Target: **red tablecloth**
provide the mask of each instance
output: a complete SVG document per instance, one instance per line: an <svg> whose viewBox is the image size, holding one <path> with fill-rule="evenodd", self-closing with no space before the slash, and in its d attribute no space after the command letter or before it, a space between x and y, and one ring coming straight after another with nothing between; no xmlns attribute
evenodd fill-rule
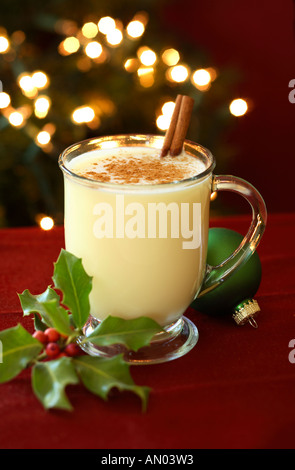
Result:
<svg viewBox="0 0 295 470"><path fill-rule="evenodd" d="M295 214L269 215L266 231L258 250L263 267L263 278L256 297L262 310L257 319L259 326L256 330L249 325L237 327L230 317L217 319L189 310L187 314L197 325L200 337L194 349L184 357L168 363L150 366L133 366L131 370L135 382L152 388L147 413L142 413L139 399L133 394L122 393L114 396L105 402L79 386L68 386L67 394L74 408L74 412L58 411L45 411L32 392L29 371L22 372L18 377L0 387L0 448L5 449L175 449L294 448L295 410L295 365L289 361L289 341L295 337L295 296L294 275L295 259L294 242ZM49 232L44 232L37 228L5 229L0 230L0 329L11 327L20 322L31 332L33 328L32 319L22 316L17 294L28 288L32 293L39 294L51 283L53 264L63 246L63 227L58 227ZM212 226L223 226L245 232L249 221L247 216L212 220Z"/></svg>

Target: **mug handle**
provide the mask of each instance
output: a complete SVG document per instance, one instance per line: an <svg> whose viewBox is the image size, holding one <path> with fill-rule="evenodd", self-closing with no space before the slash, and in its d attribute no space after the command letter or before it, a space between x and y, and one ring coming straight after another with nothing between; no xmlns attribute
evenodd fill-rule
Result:
<svg viewBox="0 0 295 470"><path fill-rule="evenodd" d="M241 178L229 175L213 176L212 187L212 192L219 191L231 191L244 197L248 202L252 209L252 221L247 233L236 250L231 255L218 265L212 266L207 264L205 275L201 288L195 298L202 296L215 288L223 282L237 269L245 264L255 251L259 243L264 232L267 218L267 212L264 200L258 191L249 183Z"/></svg>

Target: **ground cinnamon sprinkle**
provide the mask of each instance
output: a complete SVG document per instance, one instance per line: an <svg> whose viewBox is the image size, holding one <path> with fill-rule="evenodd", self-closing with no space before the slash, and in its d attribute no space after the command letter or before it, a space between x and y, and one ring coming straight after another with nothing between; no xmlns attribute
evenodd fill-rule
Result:
<svg viewBox="0 0 295 470"><path fill-rule="evenodd" d="M126 156L123 158L118 158L118 155L112 155L100 160L99 163L94 162L89 169L79 172L81 176L103 182L115 182L129 184L138 184L143 183L154 184L165 183L182 180L188 177L192 176L192 169L191 162L187 161L193 157L189 156L171 157L169 156L161 158L149 155L143 155L142 157ZM178 161L176 165L176 157ZM197 173L194 170L193 174Z"/></svg>
<svg viewBox="0 0 295 470"><path fill-rule="evenodd" d="M104 182L110 182L111 178L111 176L104 172L98 173L94 171L88 171L83 173L82 172L81 176L85 176L88 178L98 180Z"/></svg>

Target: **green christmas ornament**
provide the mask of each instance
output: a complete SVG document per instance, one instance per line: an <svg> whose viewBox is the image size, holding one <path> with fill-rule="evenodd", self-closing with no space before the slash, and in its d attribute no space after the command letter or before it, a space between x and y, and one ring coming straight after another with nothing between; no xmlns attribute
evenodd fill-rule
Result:
<svg viewBox="0 0 295 470"><path fill-rule="evenodd" d="M260 284L262 272L260 259L256 251L254 253L243 266L239 268L222 283L213 290L194 300L191 306L197 311L214 316L218 316L231 314L237 325L243 325L248 322L254 327L258 327L254 318L260 310L258 303L254 298ZM207 261L209 265L215 266L219 264L232 254L242 241L243 236L232 230L221 228L211 228L209 231Z"/></svg>

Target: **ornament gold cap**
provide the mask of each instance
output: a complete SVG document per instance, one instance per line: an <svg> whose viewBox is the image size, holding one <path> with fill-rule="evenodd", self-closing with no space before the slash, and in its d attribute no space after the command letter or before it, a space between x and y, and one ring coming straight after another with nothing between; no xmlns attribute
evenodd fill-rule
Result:
<svg viewBox="0 0 295 470"><path fill-rule="evenodd" d="M254 299L247 299L239 304L235 309L234 313L232 316L238 326L243 325L248 322L252 326L256 328L258 327L257 323L254 317L255 317L260 310L260 308L258 302Z"/></svg>

